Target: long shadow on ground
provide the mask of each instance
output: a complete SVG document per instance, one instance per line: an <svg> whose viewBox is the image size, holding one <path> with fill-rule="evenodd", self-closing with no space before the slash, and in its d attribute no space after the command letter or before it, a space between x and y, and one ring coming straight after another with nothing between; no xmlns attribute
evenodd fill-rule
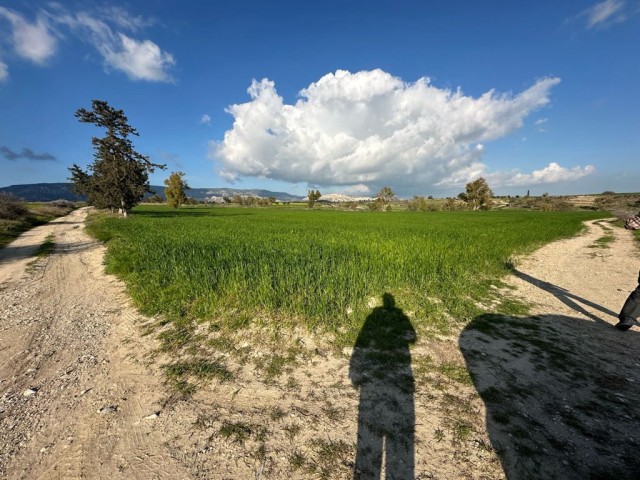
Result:
<svg viewBox="0 0 640 480"><path fill-rule="evenodd" d="M589 300L574 294L562 287L539 279L524 273L514 268L511 268L512 273L517 277L553 295L566 306L579 313L598 322L602 321L582 306L586 305L604 314L617 317L617 313L606 308Z"/></svg>
<svg viewBox="0 0 640 480"><path fill-rule="evenodd" d="M488 430L493 447L499 456L508 479L591 479L631 480L640 478L640 335L636 328L622 333L600 319L588 320L566 316L548 315L515 318L492 314L484 314L474 319L462 332L459 343L475 385L486 406Z"/></svg>
<svg viewBox="0 0 640 480"><path fill-rule="evenodd" d="M350 365L349 375L352 382L360 391L357 446L354 479L380 479L384 460L385 478L400 480L412 480L414 476L414 443L415 421L414 398L415 384L411 366L410 343L416 342L416 333L408 317L395 304L394 296L386 292L383 296L383 306L374 308L367 318L356 341Z"/></svg>

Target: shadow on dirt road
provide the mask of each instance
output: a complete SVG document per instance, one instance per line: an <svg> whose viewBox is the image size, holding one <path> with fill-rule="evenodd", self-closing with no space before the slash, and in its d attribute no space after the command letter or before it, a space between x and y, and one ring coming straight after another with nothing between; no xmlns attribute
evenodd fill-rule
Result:
<svg viewBox="0 0 640 480"><path fill-rule="evenodd" d="M622 333L609 324L590 315L593 321L568 316L548 315L515 318L492 314L484 314L474 319L461 334L459 343L475 386L486 406L488 432L508 479L640 479L640 336L637 327ZM586 301L567 292L562 294L564 299Z"/></svg>

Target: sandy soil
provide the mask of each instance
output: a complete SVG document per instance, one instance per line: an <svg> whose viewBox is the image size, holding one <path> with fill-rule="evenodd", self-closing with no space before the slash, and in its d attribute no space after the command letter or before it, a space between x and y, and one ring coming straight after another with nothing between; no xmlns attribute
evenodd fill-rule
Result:
<svg viewBox="0 0 640 480"><path fill-rule="evenodd" d="M349 478L366 475L379 461L386 478L456 479L583 478L637 478L640 407L640 339L638 326L625 333L614 330L615 314L636 282L639 254L630 234L616 227L610 248L590 248L607 225L590 223L586 234L549 245L516 263L512 294L535 304L533 316L509 319L482 314L450 339L409 334L401 355L386 356L385 371L363 372L350 349L336 353L303 333L287 333L280 341L273 335L261 342L249 333L244 344L236 338L239 354L205 352L224 363L230 378L203 382L193 396L181 398L165 384L161 366L171 359L155 353L158 345L152 336L142 336L141 326L154 321L140 316L128 303L122 283L103 273L104 248L82 232L83 209L25 234L0 253L0 478L179 478ZM274 360L274 350L285 358L293 344L295 361L265 379L263 364ZM33 262L31 255L44 238L53 232L57 248L52 256ZM376 380L356 390L350 379L369 375ZM367 428L366 438L357 436L359 422ZM410 325L411 311L397 313ZM201 327L199 336L214 335Z"/></svg>

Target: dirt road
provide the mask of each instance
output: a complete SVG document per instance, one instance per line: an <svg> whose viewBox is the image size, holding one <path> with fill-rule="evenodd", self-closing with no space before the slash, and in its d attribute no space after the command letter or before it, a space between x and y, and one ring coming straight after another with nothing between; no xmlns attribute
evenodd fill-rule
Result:
<svg viewBox="0 0 640 480"><path fill-rule="evenodd" d="M83 232L84 208L26 233L0 253L0 478L186 478L190 477L166 451L165 438L158 435L156 425L163 418L144 419L161 410L162 388L160 373L141 364L148 347L140 343L138 327L134 326L137 315L126 302L121 284L104 274L102 262L104 247L93 241ZM53 256L34 262L31 256L46 236L54 234L56 249Z"/></svg>
<svg viewBox="0 0 640 480"><path fill-rule="evenodd" d="M359 396L349 383L349 352L342 356L310 347L308 361L300 362L285 380L266 383L253 376L250 362L230 367L235 379L224 384L213 382L189 400L166 406L167 392L158 364L149 355L154 347L153 338L140 336L140 324L146 321L129 306L121 283L102 272L104 248L81 231L85 208L31 231L0 252L0 478L97 478L122 479L253 478L351 478L354 466ZM517 295L537 304L533 316L487 327L487 318L479 317L452 339L420 338L412 353L417 388L409 403L415 404L415 478L577 478L607 465L623 479L638 466L628 457L634 448L637 457L640 395L639 327L622 334L614 329L615 314L635 283L640 262L637 248L628 232L591 223L585 235L548 245L517 264L513 281ZM57 246L52 256L33 262L33 251L51 233ZM475 384L455 383L451 365L466 362ZM616 238L607 248L590 248L605 232ZM499 388L508 405L492 394ZM565 346L562 351L553 348L557 342Z"/></svg>

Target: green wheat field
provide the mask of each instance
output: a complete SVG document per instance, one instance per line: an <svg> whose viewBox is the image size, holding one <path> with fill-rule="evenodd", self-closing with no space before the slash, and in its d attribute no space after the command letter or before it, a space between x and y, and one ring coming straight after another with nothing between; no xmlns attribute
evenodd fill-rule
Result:
<svg viewBox="0 0 640 480"><path fill-rule="evenodd" d="M107 271L123 279L136 305L144 314L159 315L169 321L189 319L242 327L258 322L275 322L333 334L345 344L352 341L371 309L371 303L387 292L393 294L399 305L411 314L416 326L446 331L451 322L465 322L480 312L483 306L491 305L494 312L517 313L525 306L505 300L496 287L501 287L500 278L507 274L514 256L528 252L544 243L574 235L582 229L581 221L607 216L597 212L545 212L513 211L463 212L356 212L277 208L244 208L200 207L173 209L163 206L139 206L128 219L96 214L90 221L89 230L96 238L107 242Z"/></svg>

